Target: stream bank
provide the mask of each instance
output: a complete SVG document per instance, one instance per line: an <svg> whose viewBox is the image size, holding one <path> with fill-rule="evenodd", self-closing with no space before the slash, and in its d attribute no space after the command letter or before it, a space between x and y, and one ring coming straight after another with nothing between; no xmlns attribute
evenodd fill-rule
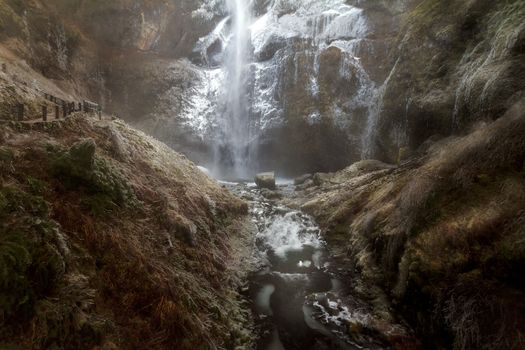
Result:
<svg viewBox="0 0 525 350"><path fill-rule="evenodd" d="M362 296L377 295L371 302L380 307L387 299L411 326L426 349L446 348L477 349L524 349L525 321L524 288L522 274L525 258L524 232L525 182L525 144L523 140L525 129L524 101L520 101L506 115L491 123L481 124L469 134L426 144L415 156L394 166L371 160L356 163L336 173L315 175L284 201L290 207L300 209L315 217L323 231L323 236L333 250L332 257L361 279L362 283L351 282Z"/></svg>

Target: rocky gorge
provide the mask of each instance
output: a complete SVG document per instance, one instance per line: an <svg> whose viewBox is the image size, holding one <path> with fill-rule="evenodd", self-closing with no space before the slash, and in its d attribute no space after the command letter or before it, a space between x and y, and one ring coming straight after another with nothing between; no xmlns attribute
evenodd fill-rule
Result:
<svg viewBox="0 0 525 350"><path fill-rule="evenodd" d="M524 265L525 175L525 2L521 0L118 0L108 2L81 0L0 0L0 276L0 349L524 349L522 269ZM105 111L99 121L82 110L65 119L37 121L48 94L67 100L97 102ZM19 105L25 105L26 119L17 117Z"/></svg>

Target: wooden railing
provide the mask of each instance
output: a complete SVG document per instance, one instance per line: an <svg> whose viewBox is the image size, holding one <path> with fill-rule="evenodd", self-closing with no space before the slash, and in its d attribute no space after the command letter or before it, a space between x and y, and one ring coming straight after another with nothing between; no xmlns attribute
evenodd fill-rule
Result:
<svg viewBox="0 0 525 350"><path fill-rule="evenodd" d="M85 100L81 102L66 101L48 94L44 94L44 98L51 103L51 107L49 104L43 104L41 110L41 117L43 121L48 121L50 114L50 107L56 121L62 118L66 118L73 113L82 111L97 116L100 120L102 116L102 110L100 106L93 102ZM24 103L19 103L16 108L17 112L17 121L24 121L26 117L25 113L26 109Z"/></svg>
<svg viewBox="0 0 525 350"><path fill-rule="evenodd" d="M41 105L41 116L29 116L33 119L37 119L41 118L44 122L48 120L52 112L54 115L54 119L58 120L62 118L66 118L73 113L82 111L83 112L95 115L100 119L102 118L102 109L100 105L94 102L86 100L80 101L67 101L50 94L44 92L43 94L44 100L48 102ZM16 104L16 115L18 121L24 121L26 118L26 106L22 103ZM3 73L7 74L7 67L6 63L1 63L1 69ZM28 86L25 82L24 85Z"/></svg>

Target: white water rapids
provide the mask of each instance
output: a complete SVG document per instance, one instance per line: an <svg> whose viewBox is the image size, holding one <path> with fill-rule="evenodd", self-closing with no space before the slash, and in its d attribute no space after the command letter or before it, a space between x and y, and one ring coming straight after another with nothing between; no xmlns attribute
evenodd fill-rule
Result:
<svg viewBox="0 0 525 350"><path fill-rule="evenodd" d="M312 217L300 211L291 209L265 198L262 192L254 184L232 183L222 183L239 196L250 203L250 212L254 226L255 241L254 250L254 263L255 269L250 276L249 298L251 298L258 337L256 350L308 350L331 349L336 350L383 349L388 348L381 336L370 328L367 335L348 332L348 325L356 325L361 328L375 327L374 317L368 305L345 289L341 277L332 263L321 235L320 228ZM285 195L294 189L290 185L280 185L279 190ZM346 276L345 283L351 281Z"/></svg>

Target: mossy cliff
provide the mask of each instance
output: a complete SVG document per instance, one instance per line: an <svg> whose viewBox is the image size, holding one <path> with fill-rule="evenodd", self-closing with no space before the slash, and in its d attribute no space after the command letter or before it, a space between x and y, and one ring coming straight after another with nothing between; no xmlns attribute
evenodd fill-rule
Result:
<svg viewBox="0 0 525 350"><path fill-rule="evenodd" d="M278 36L261 52L253 53L258 64L277 57L276 89L269 98L278 112L260 132L257 147L259 167L279 169L294 175L305 172L338 170L365 156L395 162L401 150L415 150L428 139L462 134L478 121L498 119L524 94L525 7L522 0L445 0L354 0L345 2L361 9L366 30L362 37L358 37L351 57L327 38L320 49L313 38ZM202 135L184 119L184 113L193 105L187 96L202 90L202 74L207 68L191 64L192 51L199 38L211 32L218 21L226 16L221 1L208 0L140 1L121 0L108 2L79 0L28 1L2 0L0 5L0 60L13 64L15 60L4 55L4 47L75 97L93 100L203 164L211 160L213 135ZM268 2L255 1L258 16L263 14ZM286 0L281 3L293 9L299 3ZM258 95L265 92L268 84L262 84ZM295 13L298 19L307 20L302 13ZM349 64L355 58L359 64Z"/></svg>
<svg viewBox="0 0 525 350"><path fill-rule="evenodd" d="M489 0L391 0L346 1L362 10L363 33L352 37L351 56L338 41L319 37L312 39L307 34L291 37L275 35L256 58L263 65L270 59L279 68L273 79L277 80L275 91L268 99L275 99L275 105L282 110L275 122L262 132L258 156L263 168L275 168L291 174L337 170L367 156L395 163L401 151L414 151L428 139L465 134L476 122L499 119L524 93L525 83L525 6L522 0L493 1ZM289 15L298 20L309 18L316 34L328 28L337 34L337 22L332 23L326 14L302 14L281 14L283 24ZM283 1L293 10L298 2ZM359 20L351 19L348 26L357 25ZM264 94L268 86L263 85L258 93Z"/></svg>
<svg viewBox="0 0 525 350"><path fill-rule="evenodd" d="M525 3L520 0L493 1L483 0L464 1L460 0L437 1L433 0L409 1L408 10L399 16L401 28L389 55L391 70L390 77L385 83L375 132L374 156L395 162L400 148L407 147L414 150L429 138L464 133L474 124L482 120L493 120L499 118L517 101L523 96L525 87Z"/></svg>
<svg viewBox="0 0 525 350"><path fill-rule="evenodd" d="M436 143L427 142L417 155L395 167L375 161L363 161L335 174L316 175L313 182L303 185L289 204L298 206L316 216L323 228L328 246L340 267L344 267L353 286L374 304L377 313L388 315L391 307L400 312L417 331L426 348L483 349L520 349L524 347L525 287L522 276L525 260L524 230L525 186L525 101L521 100L497 121L481 125L466 136L450 138Z"/></svg>
<svg viewBox="0 0 525 350"><path fill-rule="evenodd" d="M243 284L250 244L245 204L231 195L202 173L189 160L119 121L96 121L83 114L78 114L67 120L45 124L24 124L13 122L3 125L0 135L0 348L25 349L207 349L245 347L250 345L250 317L238 293Z"/></svg>

